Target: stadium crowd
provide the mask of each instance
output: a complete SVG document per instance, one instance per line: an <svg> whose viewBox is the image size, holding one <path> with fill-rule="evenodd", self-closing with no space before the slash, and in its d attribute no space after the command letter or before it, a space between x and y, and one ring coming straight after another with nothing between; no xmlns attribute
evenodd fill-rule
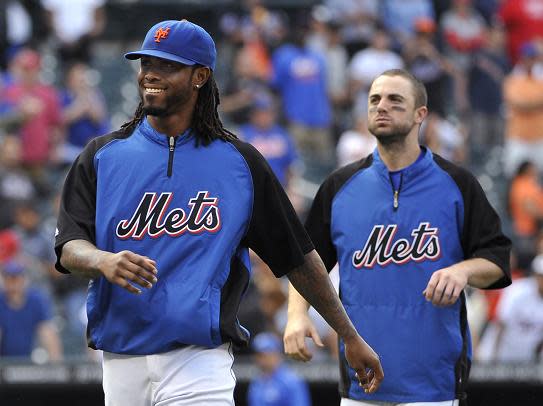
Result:
<svg viewBox="0 0 543 406"><path fill-rule="evenodd" d="M310 9L284 10L249 0L212 20L214 26L198 21L216 35L219 55L216 75L221 91L221 117L228 127L263 153L288 193L300 217L304 217L320 181L334 169L370 154L376 144L366 127L367 92L373 78L386 69L407 68L428 88L430 113L420 134L422 143L436 153L474 171L503 220L504 231L514 240L514 275L517 280L505 291L467 291L475 360L535 361L543 352L543 189L540 179L543 169L543 0L323 0ZM24 357L40 362L82 357L96 359L100 356L85 348L85 305L87 281L55 272L53 246L59 193L67 168L91 138L104 134L130 119L135 107L124 100L110 100L103 95L122 80L106 80L100 46L109 42L102 32L108 18L105 0L2 1L1 17L6 24L1 41L0 110L0 357ZM287 280L277 280L257 256L253 256L253 276L240 312L240 320L254 335L266 332L280 336L286 323ZM336 342L332 329L314 312L326 349L315 349L318 358L337 356ZM137 69L138 65L124 61L120 51L114 64ZM134 95L136 87L119 91Z"/></svg>

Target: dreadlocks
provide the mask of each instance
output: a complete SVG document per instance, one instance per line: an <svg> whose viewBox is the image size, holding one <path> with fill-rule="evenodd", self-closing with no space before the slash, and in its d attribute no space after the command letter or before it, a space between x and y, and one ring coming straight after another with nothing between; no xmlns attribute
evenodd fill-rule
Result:
<svg viewBox="0 0 543 406"><path fill-rule="evenodd" d="M217 138L226 141L237 139L236 135L224 128L223 124L218 113L218 107L220 103L219 91L212 73L204 85L199 91L198 97L192 117L191 128L195 130L196 144L200 144L207 145ZM143 102L140 102L131 120L123 124L120 129L126 133L131 133L142 120L144 117Z"/></svg>
<svg viewBox="0 0 543 406"><path fill-rule="evenodd" d="M143 108L143 102L140 102L134 114L134 117L129 121L125 123L121 126L121 130L128 134L132 132L133 132L137 125L141 122L144 117Z"/></svg>
<svg viewBox="0 0 543 406"><path fill-rule="evenodd" d="M237 136L224 127L218 113L218 107L220 103L219 91L212 72L209 79L200 90L192 118L191 126L196 132L199 141L206 145L216 139L221 139L227 141L237 139Z"/></svg>

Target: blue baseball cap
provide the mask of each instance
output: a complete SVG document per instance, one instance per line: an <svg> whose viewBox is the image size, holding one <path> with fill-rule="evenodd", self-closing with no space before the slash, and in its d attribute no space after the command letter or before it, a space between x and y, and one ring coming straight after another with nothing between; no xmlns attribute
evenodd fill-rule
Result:
<svg viewBox="0 0 543 406"><path fill-rule="evenodd" d="M280 353L284 350L281 342L275 334L267 332L259 334L255 336L252 342L252 348L255 352L260 353Z"/></svg>
<svg viewBox="0 0 543 406"><path fill-rule="evenodd" d="M5 275L12 276L16 276L23 275L25 271L24 267L20 264L17 262L13 261L9 261L3 265L3 272Z"/></svg>
<svg viewBox="0 0 543 406"><path fill-rule="evenodd" d="M270 110L274 108L274 102L273 98L269 95L265 93L260 93L255 96L254 99L252 106L251 105L252 110Z"/></svg>
<svg viewBox="0 0 543 406"><path fill-rule="evenodd" d="M197 64L202 65L214 70L216 61L216 49L215 44L210 34L201 27L187 20L168 20L156 24L149 30L144 40L140 51L129 52L124 55L127 59L133 60L138 59L145 55L156 57L173 61L188 65L193 65Z"/></svg>
<svg viewBox="0 0 543 406"><path fill-rule="evenodd" d="M532 42L526 42L522 44L520 49L520 53L523 58L533 58L537 57L539 53L536 45Z"/></svg>

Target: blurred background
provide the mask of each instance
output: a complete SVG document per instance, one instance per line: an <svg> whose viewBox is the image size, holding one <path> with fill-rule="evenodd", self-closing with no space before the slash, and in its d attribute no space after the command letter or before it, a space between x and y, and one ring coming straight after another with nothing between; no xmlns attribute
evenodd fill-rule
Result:
<svg viewBox="0 0 543 406"><path fill-rule="evenodd" d="M468 291L468 307L474 350L474 362L469 392L472 405L540 405L543 398L543 190L540 177L543 172L543 0L160 0L1 0L0 11L0 405L102 404L100 353L86 348L86 281L54 272L54 235L60 190L68 167L90 139L118 128L132 117L139 101L135 76L140 64L123 59L123 53L139 48L148 28L160 20L185 18L203 26L213 35L219 52L215 75L221 92L220 115L226 126L258 149L271 164L302 220L321 181L334 169L368 155L376 145L366 127L367 92L373 78L386 69L407 68L428 88L430 113L421 130L421 142L440 155L473 171L502 219L504 229L514 242L513 268L514 285L502 291ZM266 266L254 255L252 280L240 312L240 320L253 334L270 333L280 336L286 323L287 280L276 280ZM315 360L308 364L287 364L308 388L314 405L338 405L337 384L338 377L336 336L317 314L313 315L327 347L315 350ZM237 405L247 405L248 386L260 369L270 366L253 347L236 351Z"/></svg>

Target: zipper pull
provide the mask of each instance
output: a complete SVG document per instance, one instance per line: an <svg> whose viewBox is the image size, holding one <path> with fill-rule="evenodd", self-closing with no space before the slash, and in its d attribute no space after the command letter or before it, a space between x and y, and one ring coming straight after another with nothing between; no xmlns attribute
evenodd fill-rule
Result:
<svg viewBox="0 0 543 406"><path fill-rule="evenodd" d="M399 205L399 192L400 191L396 190L394 192L393 202L393 206L394 210L398 209Z"/></svg>
<svg viewBox="0 0 543 406"><path fill-rule="evenodd" d="M173 164L174 153L175 143L175 138L173 137L168 137L169 148L169 152L167 172L167 176L170 177L172 176Z"/></svg>

